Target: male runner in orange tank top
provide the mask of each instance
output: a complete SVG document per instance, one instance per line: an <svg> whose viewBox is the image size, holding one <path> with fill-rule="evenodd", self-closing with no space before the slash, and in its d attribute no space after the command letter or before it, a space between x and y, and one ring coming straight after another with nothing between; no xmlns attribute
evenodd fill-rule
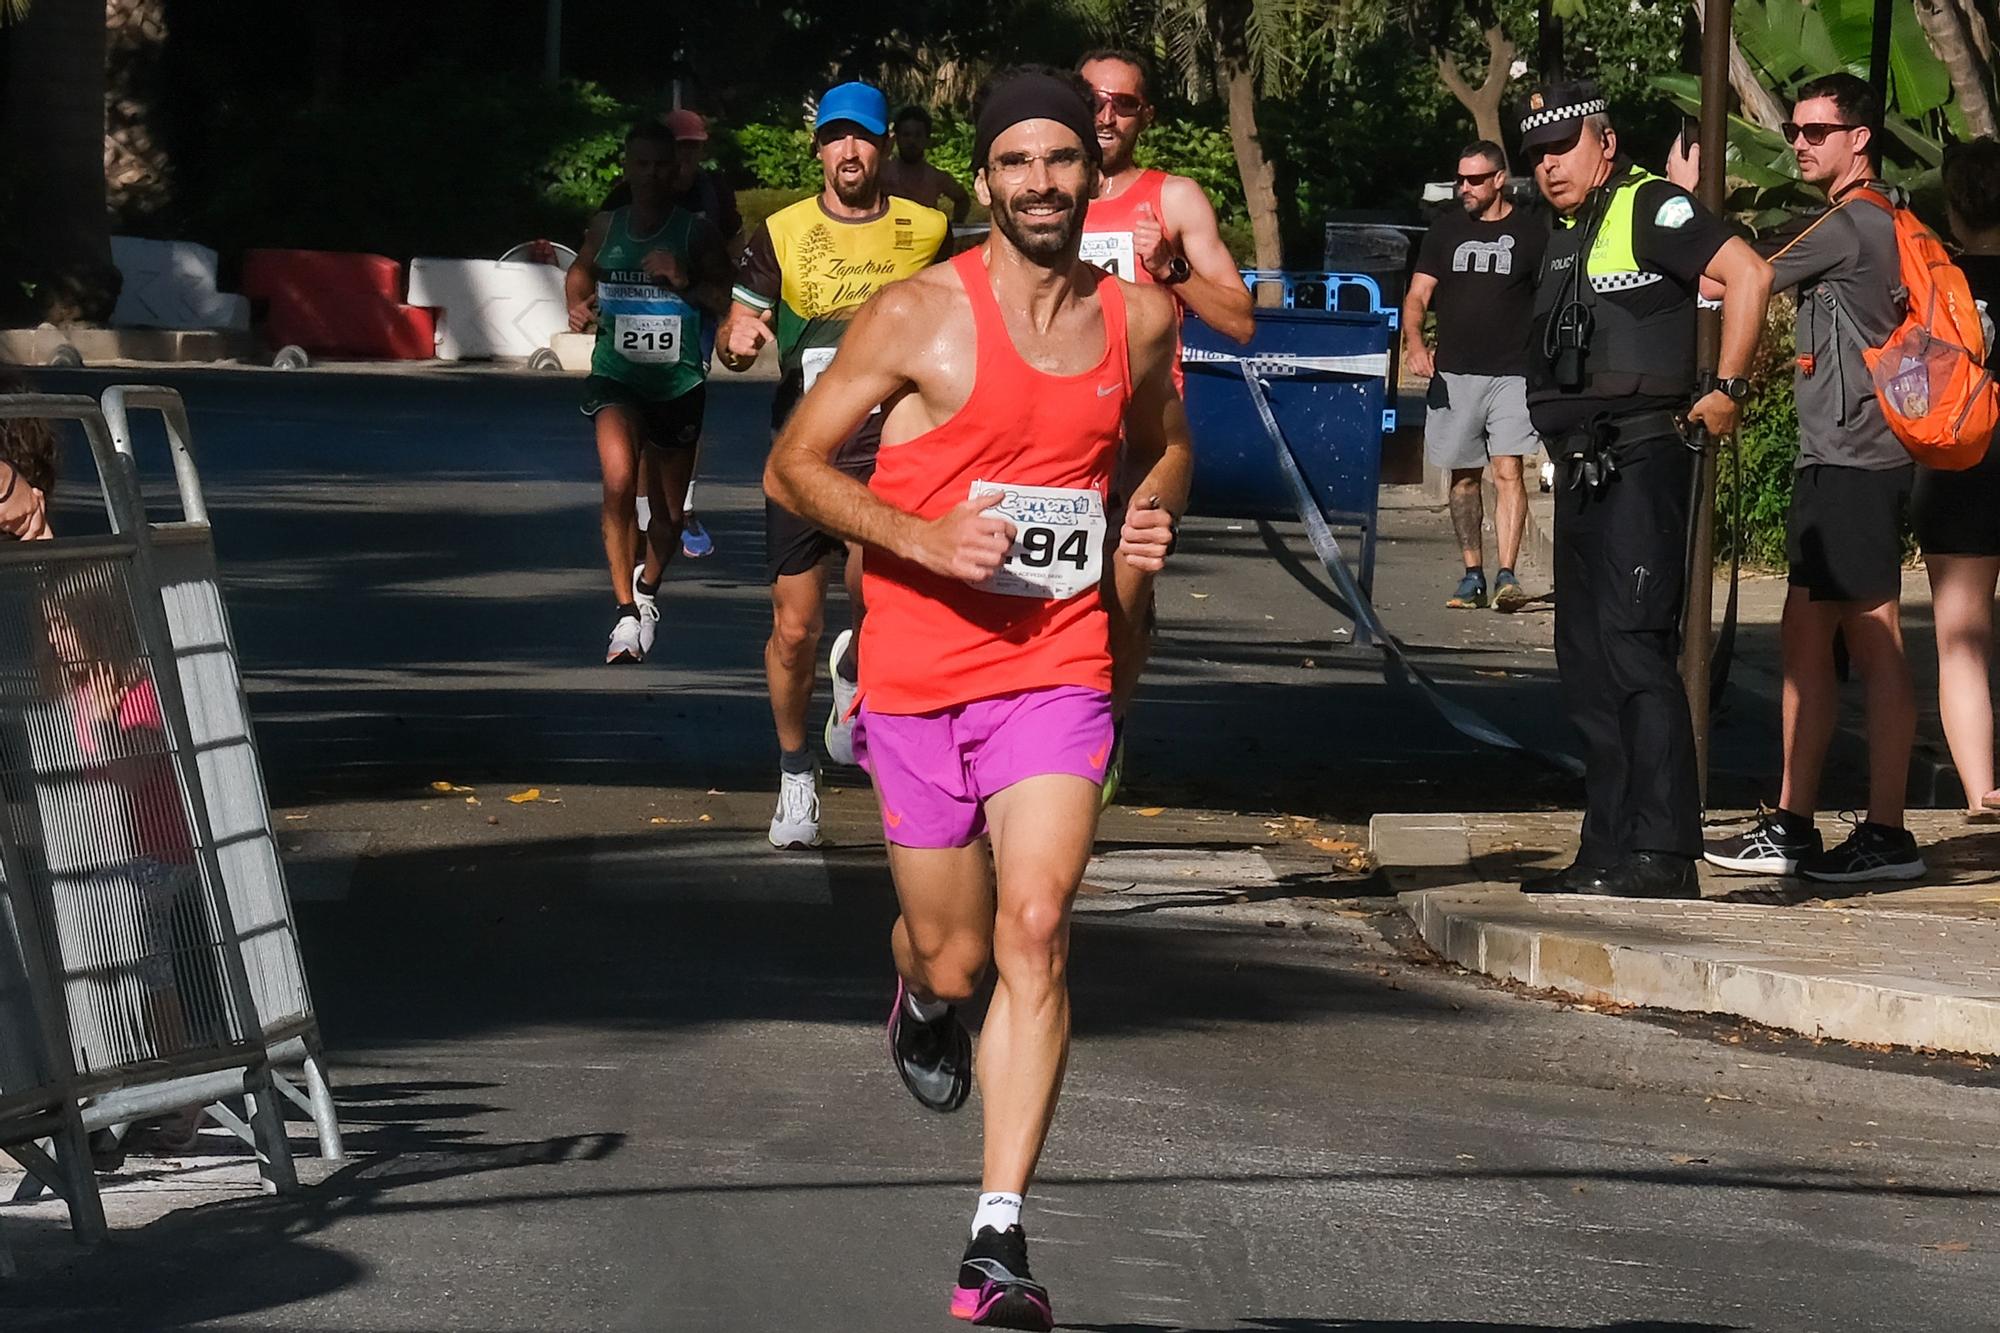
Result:
<svg viewBox="0 0 2000 1333"><path fill-rule="evenodd" d="M1083 55L1076 68L1092 92L1096 138L1103 158L1101 183L1086 216L1082 256L1130 281L1166 287L1182 309L1194 311L1209 326L1240 343L1248 343L1254 329L1251 296L1220 233L1215 210L1199 184L1190 178L1136 165L1134 156L1140 136L1154 121L1146 64L1136 52L1103 48ZM1130 570L1120 569L1115 576L1111 606L1115 667L1114 700L1121 730L1106 795L1115 790L1123 760L1123 720L1150 652L1154 616L1150 589ZM1121 475L1118 494L1132 495L1131 477ZM1177 350L1174 370L1176 387L1182 387Z"/></svg>
<svg viewBox="0 0 2000 1333"><path fill-rule="evenodd" d="M775 502L868 549L857 750L875 780L901 913L891 940L899 981L888 1034L894 1064L911 1094L931 1110L956 1110L972 1083L971 1040L956 1011L997 971L977 1061L985 1128L983 1190L951 1302L954 1315L984 1326L1049 1329L1048 1293L1030 1277L1019 1213L1055 1110L1069 1043L1066 973L1070 909L1090 853L1111 741L1111 655L1102 589L1117 566L1149 579L1165 566L1192 469L1184 414L1171 382L1176 314L1164 293L1113 279L1078 259L1082 213L1096 183L1097 157L1085 87L1074 76L1036 68L1000 76L982 92L976 108L975 191L996 222L984 247L880 291L861 311L835 359L788 421L771 454L765 486ZM841 439L879 403L887 404L876 474L866 485L831 466ZM1137 479L1135 502L1112 540L1105 505L1122 450Z"/></svg>

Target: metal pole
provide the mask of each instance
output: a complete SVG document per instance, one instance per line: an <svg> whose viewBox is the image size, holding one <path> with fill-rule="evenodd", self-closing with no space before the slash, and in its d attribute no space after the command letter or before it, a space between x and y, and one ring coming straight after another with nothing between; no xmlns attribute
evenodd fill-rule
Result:
<svg viewBox="0 0 2000 1333"><path fill-rule="evenodd" d="M1887 106L1890 42L1894 0L1875 0L1873 18L1869 82L1881 103Z"/></svg>
<svg viewBox="0 0 2000 1333"><path fill-rule="evenodd" d="M562 0L547 0L546 13L544 82L552 86L559 82L561 67L562 17Z"/></svg>
<svg viewBox="0 0 2000 1333"><path fill-rule="evenodd" d="M1710 745L1710 666L1714 639L1713 612L1714 514L1717 485L1715 447L1699 454L1685 614L1681 669L1692 716L1699 778L1704 804L1707 792ZM1701 170L1697 198L1712 212L1721 213L1724 198L1729 94L1728 72L1733 0L1706 0L1702 49L1702 99L1700 111ZM1721 312L1704 309L1698 319L1696 356L1698 371L1713 374L1718 364L1721 336Z"/></svg>

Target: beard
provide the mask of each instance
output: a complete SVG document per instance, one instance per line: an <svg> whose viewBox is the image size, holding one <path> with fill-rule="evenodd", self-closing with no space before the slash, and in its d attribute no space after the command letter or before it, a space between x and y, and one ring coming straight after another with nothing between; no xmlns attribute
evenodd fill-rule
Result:
<svg viewBox="0 0 2000 1333"><path fill-rule="evenodd" d="M837 197L843 205L854 208L866 207L874 201L877 183L875 178L864 172L851 180L836 171L830 177Z"/></svg>
<svg viewBox="0 0 2000 1333"><path fill-rule="evenodd" d="M1016 249L1033 262L1052 267L1058 261L1075 255L1084 219L1084 209L1076 197L1064 191L1052 190L1040 193L1023 193L1009 197L992 213L993 221ZM1066 211L1031 218L1020 210L1031 205L1053 205Z"/></svg>

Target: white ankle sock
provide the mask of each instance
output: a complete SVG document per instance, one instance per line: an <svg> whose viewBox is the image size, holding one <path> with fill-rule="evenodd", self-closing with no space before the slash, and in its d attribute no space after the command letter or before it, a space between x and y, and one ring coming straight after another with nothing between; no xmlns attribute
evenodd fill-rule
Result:
<svg viewBox="0 0 2000 1333"><path fill-rule="evenodd" d="M942 1001L923 1001L918 999L914 993L905 988L905 1008L910 1015L921 1022L932 1022L944 1016L950 1010L950 1005Z"/></svg>
<svg viewBox="0 0 2000 1333"><path fill-rule="evenodd" d="M1007 1193L989 1192L982 1193L971 1226L971 1232L976 1237L982 1228L990 1226L999 1232L1004 1232L1010 1227L1019 1224L1023 1201L1022 1195Z"/></svg>

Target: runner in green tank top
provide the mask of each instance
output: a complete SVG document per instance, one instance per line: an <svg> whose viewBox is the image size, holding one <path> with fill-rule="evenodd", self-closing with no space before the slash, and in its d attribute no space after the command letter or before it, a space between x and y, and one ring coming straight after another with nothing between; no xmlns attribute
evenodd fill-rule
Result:
<svg viewBox="0 0 2000 1333"><path fill-rule="evenodd" d="M680 543L684 506L705 408L706 359L703 333L729 305L731 267L712 225L672 204L686 170L670 130L648 121L628 133L624 154L625 177L633 192L630 206L596 216L565 282L572 330L597 329L597 341L580 409L593 419L604 486L600 520L616 609L606 663L641 662L652 647L658 619L656 595L666 564ZM637 520L637 497L644 493L652 516L642 545Z"/></svg>

